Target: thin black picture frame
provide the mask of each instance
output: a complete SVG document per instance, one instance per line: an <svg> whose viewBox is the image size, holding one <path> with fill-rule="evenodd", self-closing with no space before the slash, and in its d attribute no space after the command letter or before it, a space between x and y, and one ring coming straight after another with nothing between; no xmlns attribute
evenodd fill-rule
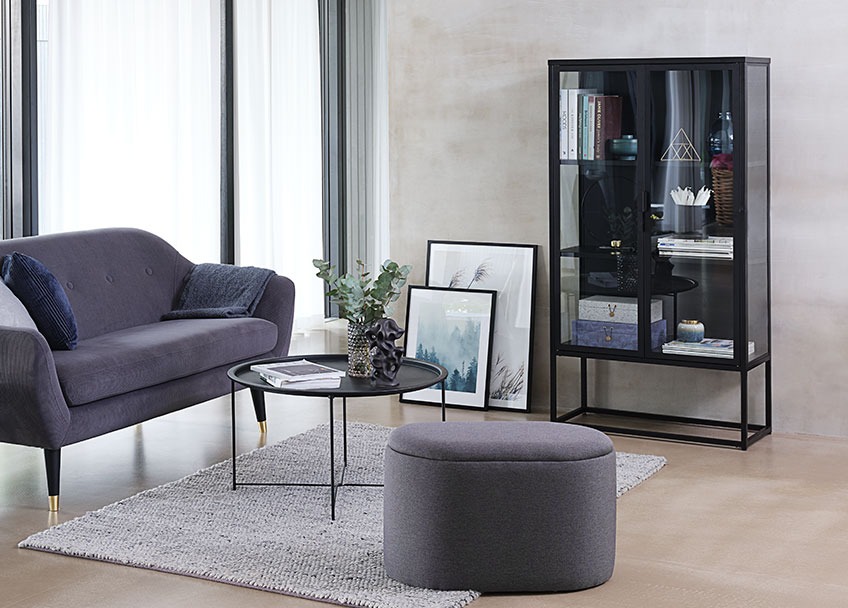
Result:
<svg viewBox="0 0 848 608"><path fill-rule="evenodd" d="M493 290L463 289L410 285L407 294L404 352L405 356L442 365L449 372L445 382L445 407L488 410L491 361L497 300L497 293ZM410 393L402 393L399 398L401 402L441 406L442 393L440 384ZM422 313L426 310L430 315L430 324L426 332L422 331ZM476 346L473 359L466 359L470 341ZM443 327L433 327L434 324L444 323ZM474 320L479 321L478 327L474 327ZM473 392L467 389L473 385Z"/></svg>
<svg viewBox="0 0 848 608"><path fill-rule="evenodd" d="M531 404L534 335L535 330L536 277L538 253L538 245L532 244L438 240L427 240L426 285L433 287L447 287L455 283L456 274L462 272L466 281L462 286L477 285L481 288L498 291L498 309L495 321L493 344L493 369L490 375L490 392L489 409L529 412ZM486 277L479 277L480 265L489 257L509 258L511 250L518 262L524 262L520 277L516 277L502 269L501 273L494 272ZM441 255L440 250L463 256L468 263L466 268L459 268L448 274L448 267L436 259ZM509 318L526 320L526 326L517 326L509 322ZM517 387L518 380L522 377L521 386Z"/></svg>

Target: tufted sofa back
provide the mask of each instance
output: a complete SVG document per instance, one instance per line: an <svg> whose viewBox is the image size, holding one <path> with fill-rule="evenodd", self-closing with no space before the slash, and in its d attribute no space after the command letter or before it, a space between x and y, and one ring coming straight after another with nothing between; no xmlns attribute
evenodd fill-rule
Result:
<svg viewBox="0 0 848 608"><path fill-rule="evenodd" d="M173 308L185 278L194 264L186 259L162 239L148 232L129 228L107 228L4 240L0 240L0 257L16 251L38 259L53 273L66 292L75 316L80 340L125 328L159 321L161 316Z"/></svg>

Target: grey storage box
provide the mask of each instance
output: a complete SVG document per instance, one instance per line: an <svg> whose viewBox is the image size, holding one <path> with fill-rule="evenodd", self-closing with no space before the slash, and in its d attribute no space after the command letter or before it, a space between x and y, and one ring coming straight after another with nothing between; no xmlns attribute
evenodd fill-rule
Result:
<svg viewBox="0 0 848 608"><path fill-rule="evenodd" d="M584 320L636 324L638 320L638 312L637 299L630 297L597 295L579 299L578 318ZM662 301L658 299L652 299L650 319L652 323L663 318Z"/></svg>
<svg viewBox="0 0 848 608"><path fill-rule="evenodd" d="M576 345L629 350L638 350L638 325L634 323L622 323L579 320L574 320L572 324L572 343ZM663 318L651 324L651 349L657 350L666 342L666 322Z"/></svg>

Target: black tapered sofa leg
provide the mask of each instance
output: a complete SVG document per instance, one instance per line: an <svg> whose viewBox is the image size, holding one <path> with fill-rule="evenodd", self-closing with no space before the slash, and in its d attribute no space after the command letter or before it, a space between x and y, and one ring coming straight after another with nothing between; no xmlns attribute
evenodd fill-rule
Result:
<svg viewBox="0 0 848 608"><path fill-rule="evenodd" d="M265 392L258 389L251 388L250 390L252 399L257 421L259 425L261 434L267 432L266 412L265 403Z"/></svg>
<svg viewBox="0 0 848 608"><path fill-rule="evenodd" d="M61 449L48 449L44 448L44 453L46 469L48 490L49 510L54 512L59 510L60 471L60 465Z"/></svg>

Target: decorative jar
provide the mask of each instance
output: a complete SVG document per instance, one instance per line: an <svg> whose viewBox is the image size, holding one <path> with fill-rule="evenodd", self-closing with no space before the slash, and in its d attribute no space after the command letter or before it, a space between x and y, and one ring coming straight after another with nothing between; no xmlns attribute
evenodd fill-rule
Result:
<svg viewBox="0 0 848 608"><path fill-rule="evenodd" d="M704 339L704 324L697 320L682 320L677 326L677 340L684 342L699 342Z"/></svg>
<svg viewBox="0 0 848 608"><path fill-rule="evenodd" d="M621 138L612 139L610 143L610 150L615 157L620 160L635 160L636 158L638 146L638 140L632 135L622 135Z"/></svg>

